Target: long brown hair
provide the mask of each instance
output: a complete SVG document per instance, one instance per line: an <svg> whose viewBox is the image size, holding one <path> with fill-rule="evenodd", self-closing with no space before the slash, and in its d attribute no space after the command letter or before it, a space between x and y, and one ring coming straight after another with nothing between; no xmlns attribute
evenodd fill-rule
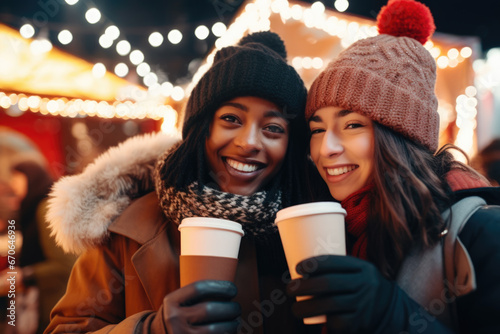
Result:
<svg viewBox="0 0 500 334"><path fill-rule="evenodd" d="M375 147L374 152L374 195L367 230L369 259L376 264L385 277L394 278L400 267L402 262L414 245L419 245L424 247L433 245L438 242L440 233L445 229L446 223L441 216L441 212L450 206L451 197L451 190L445 179L445 174L458 163L453 158L452 154L448 151L450 147L446 147L434 155L427 149L409 140L397 133L374 122Z"/></svg>

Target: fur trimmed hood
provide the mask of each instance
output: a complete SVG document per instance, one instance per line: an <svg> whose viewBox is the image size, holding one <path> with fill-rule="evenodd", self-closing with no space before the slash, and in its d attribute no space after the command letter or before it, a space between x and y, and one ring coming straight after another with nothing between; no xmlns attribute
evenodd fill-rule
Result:
<svg viewBox="0 0 500 334"><path fill-rule="evenodd" d="M154 133L133 137L116 146L111 148L100 156L80 174L64 177L54 184L49 195L49 203L46 217L56 241L65 251L78 254L89 248L100 244L108 235L108 227L123 211L130 204L131 200L154 189L153 173L156 160L162 153L177 143L180 139L180 135L169 135L161 133Z"/></svg>

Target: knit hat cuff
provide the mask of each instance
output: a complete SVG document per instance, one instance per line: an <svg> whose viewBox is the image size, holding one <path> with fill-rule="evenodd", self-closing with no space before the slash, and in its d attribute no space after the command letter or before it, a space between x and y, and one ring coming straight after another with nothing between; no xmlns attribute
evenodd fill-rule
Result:
<svg viewBox="0 0 500 334"><path fill-rule="evenodd" d="M390 82L386 78L376 75L373 71L367 70L362 67L348 66L338 66L334 65L323 72L312 85L309 94L306 109L306 117L308 121L316 111L324 107L333 106L360 113L383 125L388 127L395 131L424 146L433 152L437 150L438 144L439 116L437 112L437 100L434 94L424 101L420 98L416 97L411 90L402 88Z"/></svg>

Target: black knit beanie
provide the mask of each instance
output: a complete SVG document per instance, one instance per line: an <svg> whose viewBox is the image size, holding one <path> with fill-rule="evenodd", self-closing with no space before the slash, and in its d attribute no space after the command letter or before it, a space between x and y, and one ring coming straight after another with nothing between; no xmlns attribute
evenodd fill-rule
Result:
<svg viewBox="0 0 500 334"><path fill-rule="evenodd" d="M281 38L273 32L266 31L250 34L243 38L237 45L223 48L216 53L213 64L209 70L204 74L192 91L186 106L183 130L183 138L187 138L188 132L193 131L212 118L218 107L223 103L234 98L242 96L250 96L259 97L270 101L281 107L286 117L293 118L304 113L307 91L302 80L293 67L287 64L286 59L287 54L285 46Z"/></svg>

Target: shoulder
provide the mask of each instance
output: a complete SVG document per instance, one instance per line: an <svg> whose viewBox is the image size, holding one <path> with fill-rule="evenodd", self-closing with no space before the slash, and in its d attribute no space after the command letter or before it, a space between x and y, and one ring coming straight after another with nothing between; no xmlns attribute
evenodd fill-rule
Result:
<svg viewBox="0 0 500 334"><path fill-rule="evenodd" d="M485 247L493 247L498 249L500 253L500 243L498 243L498 239L500 236L500 206L496 205L486 205L477 210L469 219L460 233L460 238L461 240L469 251L476 250L474 249L468 249L477 244L478 251L486 251Z"/></svg>
<svg viewBox="0 0 500 334"><path fill-rule="evenodd" d="M475 291L458 299L458 308L461 325L465 332L498 333L500 329L497 318L500 313L500 284L500 243L498 242L500 235L500 206L492 206L486 205L476 211L467 222L459 235L461 241L467 250L467 252L473 264L475 279L477 287Z"/></svg>

